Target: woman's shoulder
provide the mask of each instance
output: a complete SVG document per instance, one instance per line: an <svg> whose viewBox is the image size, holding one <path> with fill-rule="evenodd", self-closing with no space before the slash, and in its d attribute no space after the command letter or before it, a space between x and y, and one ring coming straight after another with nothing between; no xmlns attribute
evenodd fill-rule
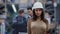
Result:
<svg viewBox="0 0 60 34"><path fill-rule="evenodd" d="M47 24L48 24L48 20L46 19L42 20Z"/></svg>
<svg viewBox="0 0 60 34"><path fill-rule="evenodd" d="M34 21L33 20L32 18L27 20L30 22Z"/></svg>
<svg viewBox="0 0 60 34"><path fill-rule="evenodd" d="M32 19L28 19L27 24L30 25L32 21Z"/></svg>

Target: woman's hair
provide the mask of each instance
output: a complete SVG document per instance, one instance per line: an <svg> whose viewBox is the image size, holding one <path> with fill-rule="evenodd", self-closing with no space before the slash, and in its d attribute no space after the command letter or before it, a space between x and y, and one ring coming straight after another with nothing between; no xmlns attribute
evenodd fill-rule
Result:
<svg viewBox="0 0 60 34"><path fill-rule="evenodd" d="M42 9L41 8L42 12L40 16L41 20L43 20L44 22L48 22L47 21L44 17L44 10ZM37 20L38 17L37 16L35 13L35 8L33 11L33 21Z"/></svg>

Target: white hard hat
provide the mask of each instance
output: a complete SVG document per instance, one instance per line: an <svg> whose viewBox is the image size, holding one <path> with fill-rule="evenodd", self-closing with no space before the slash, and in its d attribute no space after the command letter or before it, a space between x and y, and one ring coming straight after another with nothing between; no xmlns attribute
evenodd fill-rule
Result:
<svg viewBox="0 0 60 34"><path fill-rule="evenodd" d="M38 8L42 8L43 10L43 6L41 2L38 2L34 3L34 4L32 8L32 10Z"/></svg>

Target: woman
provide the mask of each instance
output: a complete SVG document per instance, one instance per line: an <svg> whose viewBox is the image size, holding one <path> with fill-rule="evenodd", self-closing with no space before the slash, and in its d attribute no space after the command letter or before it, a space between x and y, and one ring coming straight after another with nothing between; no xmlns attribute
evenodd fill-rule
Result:
<svg viewBox="0 0 60 34"><path fill-rule="evenodd" d="M44 18L44 14L43 7L42 3L38 2L36 2L33 6L32 8L33 12L33 18L28 20L27 26L27 30L28 34L46 34L46 33L48 29L48 21Z"/></svg>

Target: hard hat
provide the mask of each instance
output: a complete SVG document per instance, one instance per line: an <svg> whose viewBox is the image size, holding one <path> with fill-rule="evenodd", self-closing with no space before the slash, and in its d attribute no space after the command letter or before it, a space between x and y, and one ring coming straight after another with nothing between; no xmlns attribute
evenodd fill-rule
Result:
<svg viewBox="0 0 60 34"><path fill-rule="evenodd" d="M43 10L43 6L41 2L38 2L34 3L34 4L32 8L32 10L38 8L42 8Z"/></svg>

